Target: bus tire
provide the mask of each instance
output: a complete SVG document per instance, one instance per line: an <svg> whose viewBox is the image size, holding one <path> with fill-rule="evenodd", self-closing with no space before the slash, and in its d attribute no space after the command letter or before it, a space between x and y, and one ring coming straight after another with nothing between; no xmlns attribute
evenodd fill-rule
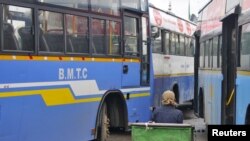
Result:
<svg viewBox="0 0 250 141"><path fill-rule="evenodd" d="M107 106L106 102L104 102L102 108L101 113L101 117L100 132L100 141L107 141L107 140L109 136L109 125L110 127L109 122L107 111Z"/></svg>

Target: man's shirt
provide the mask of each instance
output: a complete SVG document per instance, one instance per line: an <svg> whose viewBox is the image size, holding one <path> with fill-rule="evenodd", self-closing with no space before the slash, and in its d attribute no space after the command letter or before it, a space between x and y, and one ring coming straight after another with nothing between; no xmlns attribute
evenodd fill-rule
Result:
<svg viewBox="0 0 250 141"><path fill-rule="evenodd" d="M154 110L152 117L152 121L156 122L157 123L183 123L183 115L182 111L179 110L174 107L175 106L170 105L167 105L160 107Z"/></svg>

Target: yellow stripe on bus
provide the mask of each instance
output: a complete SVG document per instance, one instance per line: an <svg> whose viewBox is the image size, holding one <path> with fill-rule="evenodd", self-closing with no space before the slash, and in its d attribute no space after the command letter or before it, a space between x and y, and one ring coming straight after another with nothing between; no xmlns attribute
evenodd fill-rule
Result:
<svg viewBox="0 0 250 141"><path fill-rule="evenodd" d="M207 70L203 69L200 71L206 72L218 74L221 74L221 70ZM239 70L238 69L237 74L250 76L250 71L247 71Z"/></svg>
<svg viewBox="0 0 250 141"><path fill-rule="evenodd" d="M156 75L153 77L158 78L167 77L171 77L184 76L192 76L195 74L191 73L180 73L176 74L167 74L163 75L165 74L160 75Z"/></svg>
<svg viewBox="0 0 250 141"><path fill-rule="evenodd" d="M131 98L144 97L150 96L150 94L148 93L141 93L139 94L131 94L130 98L131 96Z"/></svg>
<svg viewBox="0 0 250 141"><path fill-rule="evenodd" d="M24 96L41 95L42 98L47 106L55 106L60 105L73 104L91 102L97 102L101 100L101 97L88 98L76 99L74 97L70 89L68 88L58 88L56 89L37 90L20 91L10 92L0 92L0 98L19 97ZM149 93L140 93L138 94L131 94L131 98L149 96Z"/></svg>
<svg viewBox="0 0 250 141"><path fill-rule="evenodd" d="M135 58L131 59L127 58L104 58L86 57L68 57L62 56L64 57L54 56L33 56L15 55L0 55L0 60L27 60L44 61L79 61L96 62L134 62L139 63L140 61L140 59Z"/></svg>
<svg viewBox="0 0 250 141"><path fill-rule="evenodd" d="M7 92L1 92L0 94L0 98L13 97L26 96L37 95L41 95L44 101L47 106L52 106L69 104L73 104L87 102L93 102L100 101L101 98L100 97L94 98L76 99L73 96L69 88L58 88L56 89L36 90L25 91Z"/></svg>
<svg viewBox="0 0 250 141"><path fill-rule="evenodd" d="M245 75L250 76L250 71L237 71L237 73L241 75Z"/></svg>

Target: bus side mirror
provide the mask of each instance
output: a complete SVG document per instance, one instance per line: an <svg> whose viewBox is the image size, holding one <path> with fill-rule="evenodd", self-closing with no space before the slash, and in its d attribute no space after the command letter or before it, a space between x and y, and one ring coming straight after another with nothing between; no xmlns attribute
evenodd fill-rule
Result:
<svg viewBox="0 0 250 141"><path fill-rule="evenodd" d="M158 27L152 26L151 29L151 36L154 38L158 38L160 35L160 31Z"/></svg>

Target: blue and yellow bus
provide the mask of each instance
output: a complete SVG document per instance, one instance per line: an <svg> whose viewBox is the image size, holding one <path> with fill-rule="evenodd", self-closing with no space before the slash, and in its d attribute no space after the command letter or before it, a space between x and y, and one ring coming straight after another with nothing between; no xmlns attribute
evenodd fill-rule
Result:
<svg viewBox="0 0 250 141"><path fill-rule="evenodd" d="M179 17L175 15L169 11L164 11L154 6L150 5L149 9L151 28L152 26L152 55L154 75L153 90L153 106L161 106L161 97L162 93L166 90L172 90L176 96L176 100L180 106L192 106L192 102L194 95L194 39L193 34L196 28L196 24L192 23L192 22Z"/></svg>
<svg viewBox="0 0 250 141"><path fill-rule="evenodd" d="M150 117L150 49L150 40L148 5L148 0L25 0L0 0L0 78L0 141L84 141L97 139L103 141L107 139L110 132L114 130L127 131L129 122L148 121Z"/></svg>
<svg viewBox="0 0 250 141"><path fill-rule="evenodd" d="M197 69L197 82L198 86L195 91L197 92L196 99L196 108L195 112L202 117L204 117L207 124L250 124L250 108L249 85L250 80L249 73L250 68L249 65L249 45L250 19L249 21L250 4L250 0L211 0L200 12L199 21L200 21L198 30L196 32L196 36L199 41L196 54L197 64L196 71Z"/></svg>

